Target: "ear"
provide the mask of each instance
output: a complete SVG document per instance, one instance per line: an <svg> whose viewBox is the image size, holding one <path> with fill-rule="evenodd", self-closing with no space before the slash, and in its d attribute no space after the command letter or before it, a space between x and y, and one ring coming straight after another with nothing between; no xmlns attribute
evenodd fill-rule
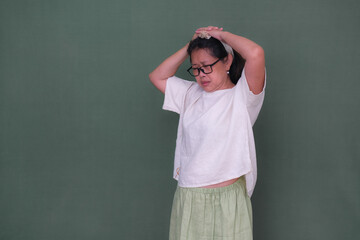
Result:
<svg viewBox="0 0 360 240"><path fill-rule="evenodd" d="M233 55L232 54L228 54L228 56L227 56L225 61L226 69L229 70L231 65L233 61Z"/></svg>

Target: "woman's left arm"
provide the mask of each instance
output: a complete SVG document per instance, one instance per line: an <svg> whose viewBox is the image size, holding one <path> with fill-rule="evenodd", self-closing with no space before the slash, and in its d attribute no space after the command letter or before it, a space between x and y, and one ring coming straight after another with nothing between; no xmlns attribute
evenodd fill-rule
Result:
<svg viewBox="0 0 360 240"><path fill-rule="evenodd" d="M200 28L195 32L199 33L202 31L206 31L211 36L229 45L236 51L246 60L245 65L245 72L247 81L250 89L254 94L258 94L262 92L264 86L265 78L265 56L263 48L254 42L246 38L224 31L220 28L210 26L206 28Z"/></svg>

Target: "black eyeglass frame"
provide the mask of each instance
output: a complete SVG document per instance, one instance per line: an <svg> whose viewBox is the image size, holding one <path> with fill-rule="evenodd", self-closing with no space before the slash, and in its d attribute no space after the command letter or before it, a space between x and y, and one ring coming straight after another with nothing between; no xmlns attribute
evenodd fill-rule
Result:
<svg viewBox="0 0 360 240"><path fill-rule="evenodd" d="M204 73L205 74L209 74L213 72L213 68L211 68L223 58L219 58L218 60L211 64L202 66L203 67L195 68L194 69L191 65L191 67L187 69L187 71L191 76L196 77L200 75L200 71ZM202 68L204 67L210 67L211 72L204 72L206 71ZM195 75L191 72L195 70L196 69L198 70L198 73Z"/></svg>

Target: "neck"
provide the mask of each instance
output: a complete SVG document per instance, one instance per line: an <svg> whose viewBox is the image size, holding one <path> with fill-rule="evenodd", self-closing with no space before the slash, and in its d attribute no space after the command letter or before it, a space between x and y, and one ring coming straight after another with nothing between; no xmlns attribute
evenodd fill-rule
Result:
<svg viewBox="0 0 360 240"><path fill-rule="evenodd" d="M233 84L229 76L227 76L227 79L224 84L223 88L226 89L231 88L235 86L234 82Z"/></svg>

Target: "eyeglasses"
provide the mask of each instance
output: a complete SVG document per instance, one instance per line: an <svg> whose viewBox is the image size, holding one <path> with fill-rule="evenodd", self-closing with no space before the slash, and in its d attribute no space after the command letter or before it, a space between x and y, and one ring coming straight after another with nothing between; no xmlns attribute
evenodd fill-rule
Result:
<svg viewBox="0 0 360 240"><path fill-rule="evenodd" d="M212 66L213 66L222 59L220 57L218 60L213 63L209 65L205 65L201 67L197 68L190 67L188 70L187 68L187 70L191 76L196 77L200 75L200 71L204 73L205 74L209 74L213 72Z"/></svg>

